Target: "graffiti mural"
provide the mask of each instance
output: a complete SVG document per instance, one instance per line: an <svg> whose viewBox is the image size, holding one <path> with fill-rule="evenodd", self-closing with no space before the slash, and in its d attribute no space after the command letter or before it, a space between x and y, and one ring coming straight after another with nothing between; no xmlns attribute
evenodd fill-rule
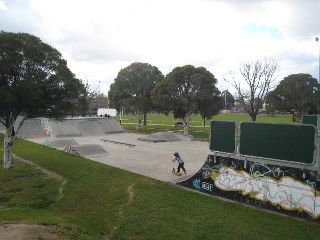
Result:
<svg viewBox="0 0 320 240"><path fill-rule="evenodd" d="M80 156L79 152L72 146L66 146L63 150L63 151L73 155Z"/></svg>
<svg viewBox="0 0 320 240"><path fill-rule="evenodd" d="M47 118L41 118L41 124L43 132L43 133L49 137L54 137L55 135L51 126L50 127L49 119Z"/></svg>
<svg viewBox="0 0 320 240"><path fill-rule="evenodd" d="M281 211L287 214L305 218L311 218L317 221L320 221L320 194L317 190L317 184L316 180L317 172L300 169L254 162L216 156L216 157L209 155L206 161L200 170L191 178L178 184L200 191L243 202L278 211Z"/></svg>

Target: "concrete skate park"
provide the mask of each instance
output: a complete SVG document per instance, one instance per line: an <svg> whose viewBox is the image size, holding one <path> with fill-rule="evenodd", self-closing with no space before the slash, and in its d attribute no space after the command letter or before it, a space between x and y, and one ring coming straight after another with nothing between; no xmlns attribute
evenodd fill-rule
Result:
<svg viewBox="0 0 320 240"><path fill-rule="evenodd" d="M153 178L167 182L178 182L189 178L195 174L201 167L204 161L210 152L209 147L207 142L203 142L193 141L192 137L180 133L172 132L160 132L150 135L146 135L126 132L116 120L112 118L68 118L61 122L43 118L26 120L19 132L18 137L61 150L72 152L80 155L88 159ZM172 174L173 162L173 152L179 152L181 156L185 161L186 175L178 176Z"/></svg>
<svg viewBox="0 0 320 240"><path fill-rule="evenodd" d="M113 118L76 118L66 119L62 122L58 122L48 119L28 119L19 132L19 137L54 148L82 156L88 159L146 176L166 182L175 183L181 186L200 192L267 209L288 215L320 222L320 197L319 193L320 181L319 174L320 160L320 148L317 128L310 124L276 124L243 122L237 125L234 121L211 121L210 142L193 141L191 136L171 131L159 132L149 135L125 132L119 123ZM172 174L173 165L172 161L174 152L179 152L184 160L187 174L179 176Z"/></svg>

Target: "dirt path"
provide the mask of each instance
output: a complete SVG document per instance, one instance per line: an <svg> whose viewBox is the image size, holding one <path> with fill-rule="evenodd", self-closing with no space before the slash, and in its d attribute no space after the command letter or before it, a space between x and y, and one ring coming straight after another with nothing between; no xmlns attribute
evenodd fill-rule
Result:
<svg viewBox="0 0 320 240"><path fill-rule="evenodd" d="M51 178L55 178L59 180L62 180L65 179L61 176L44 168L41 167L32 162L19 157L15 155L13 155L13 161L16 162L22 162L30 165L39 170L45 174L47 175L47 177Z"/></svg>
<svg viewBox="0 0 320 240"><path fill-rule="evenodd" d="M31 225L24 224L3 224L5 225L0 225L0 240L37 240L41 239L52 240L61 240L63 239L59 237L57 233L58 229L54 226Z"/></svg>
<svg viewBox="0 0 320 240"><path fill-rule="evenodd" d="M31 225L27 224L0 224L0 240L37 240L41 239L50 240L63 240L57 235L58 230L56 226ZM41 167L29 161L13 155L13 161L18 162L23 162L27 164L31 165L35 168L38 169L51 178L55 178L63 182L59 190L59 198L62 198L63 188L66 182L66 179L59 175L55 173Z"/></svg>

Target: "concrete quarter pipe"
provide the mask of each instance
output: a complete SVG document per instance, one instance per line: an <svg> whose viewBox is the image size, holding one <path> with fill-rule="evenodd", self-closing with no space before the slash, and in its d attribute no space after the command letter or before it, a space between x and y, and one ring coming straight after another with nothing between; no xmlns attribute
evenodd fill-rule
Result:
<svg viewBox="0 0 320 240"><path fill-rule="evenodd" d="M36 119L29 119L25 121L22 127L19 132L18 137L26 139L32 138L47 137L53 137L57 138L66 137L94 136L100 136L109 133L125 132L121 126L115 119L111 118L68 118L61 121L56 121L51 119L43 118L38 118Z"/></svg>

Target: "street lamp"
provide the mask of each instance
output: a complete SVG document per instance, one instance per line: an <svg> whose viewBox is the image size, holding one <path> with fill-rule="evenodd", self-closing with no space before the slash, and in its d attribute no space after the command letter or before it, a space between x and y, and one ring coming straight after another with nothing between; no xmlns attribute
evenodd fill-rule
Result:
<svg viewBox="0 0 320 240"><path fill-rule="evenodd" d="M225 110L227 110L227 90L225 90L224 95L225 106Z"/></svg>
<svg viewBox="0 0 320 240"><path fill-rule="evenodd" d="M320 44L319 47L319 70L318 81L320 84ZM317 37L314 39L318 42L320 42L319 37Z"/></svg>

